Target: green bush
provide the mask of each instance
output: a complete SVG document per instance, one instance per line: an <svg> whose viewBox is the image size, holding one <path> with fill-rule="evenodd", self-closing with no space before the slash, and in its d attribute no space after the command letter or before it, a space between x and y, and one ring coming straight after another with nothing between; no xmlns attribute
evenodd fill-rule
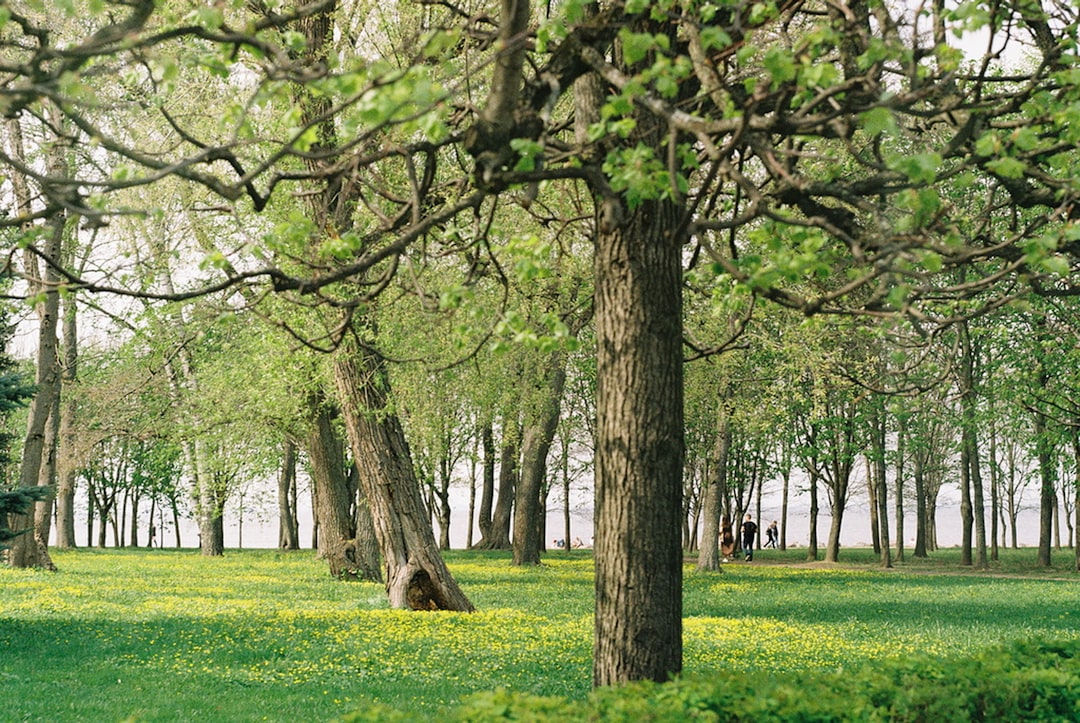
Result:
<svg viewBox="0 0 1080 723"><path fill-rule="evenodd" d="M937 721L1080 721L1080 641L1063 642L1035 641L988 649L969 658L948 660L923 657L872 663L858 669L776 675L745 675L733 670L709 679L683 678L666 684L642 683L594 691L586 701L577 703L499 691L469 697L456 712L454 720L478 723L493 721L592 721L608 723L697 721L806 723L832 721L884 721L910 723Z"/></svg>

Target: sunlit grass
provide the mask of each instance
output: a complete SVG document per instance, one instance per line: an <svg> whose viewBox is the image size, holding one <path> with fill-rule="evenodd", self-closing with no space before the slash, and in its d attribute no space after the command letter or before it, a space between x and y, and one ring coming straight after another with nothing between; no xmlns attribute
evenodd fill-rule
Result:
<svg viewBox="0 0 1080 723"><path fill-rule="evenodd" d="M377 701L429 719L470 692L498 688L578 699L587 695L590 679L592 627L592 561L587 552L551 552L541 568L512 568L506 554L452 552L448 557L453 572L481 612L419 614L388 609L381 585L333 582L311 552L244 551L211 560L191 551L82 551L54 553L60 573L0 569L0 697L4 720L277 721L324 720ZM759 553L762 563L726 565L723 574L697 573L687 564L684 603L685 673L708 675L718 670L779 671L834 668L923 653L948 657L1016 638L1080 636L1076 574L1062 569L1052 577L1028 577L918 570L882 572L869 563L853 568L797 564L797 553Z"/></svg>

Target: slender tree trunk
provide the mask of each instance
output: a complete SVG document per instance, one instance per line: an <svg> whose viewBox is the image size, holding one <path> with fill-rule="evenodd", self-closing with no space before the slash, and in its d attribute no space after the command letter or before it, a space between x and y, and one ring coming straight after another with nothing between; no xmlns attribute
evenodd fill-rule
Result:
<svg viewBox="0 0 1080 723"><path fill-rule="evenodd" d="M895 497L896 541L896 562L905 562L905 553L904 538L905 532L904 495L904 484L906 472L905 460L907 431L906 426L906 415L902 415L898 425L896 458Z"/></svg>
<svg viewBox="0 0 1080 723"><path fill-rule="evenodd" d="M489 419L481 426L481 447L483 452L481 496L477 523L482 541L491 537L492 517L492 509L495 493L495 449L494 438L491 419Z"/></svg>
<svg viewBox="0 0 1080 723"><path fill-rule="evenodd" d="M818 554L818 530L817 532L819 511L818 488L819 476L816 470L816 463L810 472L809 487L810 502L808 539L807 554L806 559L809 561L816 561Z"/></svg>
<svg viewBox="0 0 1080 723"><path fill-rule="evenodd" d="M791 471L790 465L785 464L782 470L782 508L779 535L780 533L780 540L779 544L782 551L787 549L787 540L786 535L788 518Z"/></svg>
<svg viewBox="0 0 1080 723"><path fill-rule="evenodd" d="M281 466L278 477L278 520L279 524L278 547L284 550L299 550L299 534L296 512L296 444L292 439L286 438L283 442L283 450Z"/></svg>
<svg viewBox="0 0 1080 723"><path fill-rule="evenodd" d="M880 561L881 566L885 568L892 568L891 547L889 536L887 488L886 449L886 439L887 435L885 406L882 400L875 400L871 431L873 452L872 464L875 487L877 491L879 547Z"/></svg>
<svg viewBox="0 0 1080 723"><path fill-rule="evenodd" d="M960 325L962 352L960 364L960 398L962 425L961 441L962 445L962 495L961 510L963 525L962 554L962 564L973 565L979 569L986 569L988 565L986 553L984 499L982 484L977 433L976 402L976 346L972 342L967 323ZM973 561L972 540L972 524L975 535Z"/></svg>
<svg viewBox="0 0 1080 723"><path fill-rule="evenodd" d="M439 553L423 502L403 429L397 416L388 406L389 381L381 360L363 347L353 335L348 335L335 355L333 369L342 412L363 490L371 508L386 572L386 586L391 607L421 610L474 610L473 606L454 580Z"/></svg>
<svg viewBox="0 0 1080 723"><path fill-rule="evenodd" d="M74 461L74 447L76 435L77 401L75 393L64 393L65 389L73 387L77 379L78 354L77 309L75 301L75 291L70 291L63 301L62 332L63 362L61 372L61 404L59 425L58 488L56 497L57 515L57 527L56 544L59 549L76 548L75 521L74 513L77 471Z"/></svg>
<svg viewBox="0 0 1080 723"><path fill-rule="evenodd" d="M503 425L503 441L500 458L498 493L494 511L487 535L476 545L477 549L500 550L511 550L510 533L513 507L518 481L518 460L521 431L516 422L508 415Z"/></svg>
<svg viewBox="0 0 1080 723"><path fill-rule="evenodd" d="M998 462L997 437L996 428L991 421L990 437L989 464L990 469L991 507L990 518L991 522L990 539L990 558L996 562L999 558L999 520L1001 513L1001 500L1000 493L1001 483L1000 466Z"/></svg>
<svg viewBox="0 0 1080 723"><path fill-rule="evenodd" d="M35 383L39 389L29 404L26 435L23 443L19 479L19 487L38 486L50 480L41 478L46 456L52 452L46 448L47 424L60 391L57 329L59 318L58 270L66 223L62 216L49 220L49 235L44 248L44 254L48 262L40 269L38 258L27 250L24 256L24 269L31 293L41 293L41 299L36 305L38 327ZM33 532L18 537L11 541L8 559L11 566L19 568L38 567L51 570L56 569L40 534ZM36 521L48 521L52 507L52 499L45 502L38 502L27 515L12 515L9 527L13 529L33 528ZM31 215L31 192L26 179L18 172L8 175L14 191L14 201L19 215ZM9 152L17 159L25 159L21 126L18 119L12 118L6 122ZM57 168L57 158L50 157L50 173L58 176L63 173L63 167Z"/></svg>
<svg viewBox="0 0 1080 723"><path fill-rule="evenodd" d="M913 471L916 499L916 535L913 556L917 558L928 558L927 532L928 520L927 487L925 477L926 473L927 453L923 450L919 450L916 454L913 461Z"/></svg>
<svg viewBox="0 0 1080 723"><path fill-rule="evenodd" d="M468 514L466 533L466 549L473 548L474 529L476 522L477 452L478 437L473 436L473 449L470 458L469 493Z"/></svg>
<svg viewBox="0 0 1080 723"><path fill-rule="evenodd" d="M720 522L724 492L727 482L727 463L731 444L730 409L730 388L726 387L718 402L717 419L717 431L714 448L713 472L704 491L703 513L704 521L697 567L698 571L720 571L720 552L719 548Z"/></svg>
<svg viewBox="0 0 1080 723"><path fill-rule="evenodd" d="M597 425L595 543L596 597L593 683L598 687L642 679L665 681L682 668L682 590L681 505L684 451L681 289L682 209L670 202L646 200L633 209L625 209L619 198L597 197L597 229L594 259L597 350ZM642 141L655 148L667 142L666 128L652 127L655 121L642 113L637 122Z"/></svg>

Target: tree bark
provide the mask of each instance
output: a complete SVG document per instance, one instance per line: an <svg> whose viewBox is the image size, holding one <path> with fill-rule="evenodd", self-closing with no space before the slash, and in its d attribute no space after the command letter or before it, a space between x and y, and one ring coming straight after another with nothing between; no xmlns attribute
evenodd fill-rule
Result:
<svg viewBox="0 0 1080 723"><path fill-rule="evenodd" d="M644 200L635 209L624 209L620 199L602 195L596 199L598 212L594 262L597 351L597 424L595 541L596 593L593 682L597 687L641 679L665 681L682 669L682 592L681 505L684 450L681 290L682 208L667 200ZM666 130L649 126L653 121L642 113L638 119L641 142L656 148L666 142Z"/></svg>
<svg viewBox="0 0 1080 723"><path fill-rule="evenodd" d="M714 455L711 478L704 491L703 512L703 526L698 558L697 571L720 571L720 521L727 478L728 457L731 445L730 404L730 387L726 386L718 401L717 418L717 433L714 448Z"/></svg>
<svg viewBox="0 0 1080 723"><path fill-rule="evenodd" d="M363 490L370 504L386 572L386 586L391 607L419 610L448 610L473 611L473 606L454 580L440 555L423 501L404 433L398 417L388 404L389 380L381 359L363 348L353 332L346 337L334 357L333 371L341 409Z"/></svg>
<svg viewBox="0 0 1080 723"><path fill-rule="evenodd" d="M356 533L353 509L356 491L350 488L346 470L344 444L335 431L332 411L320 394L309 399L310 425L303 440L303 445L311 467L312 482L316 488L315 498L317 502L315 513L319 523L319 556L325 560L333 577L341 579L355 580L362 579L356 555Z"/></svg>
<svg viewBox="0 0 1080 723"><path fill-rule="evenodd" d="M279 531L278 548L285 550L299 550L299 537L298 522L296 512L296 445L293 440L286 438L283 443L283 453L280 471L278 477L278 509Z"/></svg>
<svg viewBox="0 0 1080 723"><path fill-rule="evenodd" d="M512 565L539 565L542 542L544 506L541 502L547 470L547 460L559 420L566 375L563 353L554 353L545 361L542 388L538 392L537 406L533 413L528 414L522 441L522 470L515 496L515 502Z"/></svg>
<svg viewBox="0 0 1080 723"><path fill-rule="evenodd" d="M51 453L46 448L47 423L54 408L60 385L57 331L59 311L59 265L66 222L62 216L49 219L50 233L43 249L47 261L42 272L37 256L26 250L24 268L31 294L41 292L42 298L36 305L38 327L35 383L39 389L29 404L26 435L23 442L19 479L19 487L31 487L49 483L42 478L45 456ZM12 539L8 559L11 566L20 568L39 567L51 570L56 569L45 545L36 531ZM52 506L52 499L37 503L27 515L13 515L8 527L21 530L35 527L35 520L48 521ZM10 178L14 192L14 202L20 215L31 215L31 192L26 179L20 173L11 173ZM21 126L17 118L7 120L9 152L17 159L25 159ZM56 155L55 149L49 159L50 171L59 177Z"/></svg>
<svg viewBox="0 0 1080 723"><path fill-rule="evenodd" d="M58 485L56 500L57 531L56 546L62 549L76 548L74 507L77 471L74 461L74 447L76 435L77 399L75 393L65 394L64 390L73 386L77 380L78 354L77 311L75 300L75 291L70 291L63 301L62 332L63 363L61 369L61 402L59 426Z"/></svg>
<svg viewBox="0 0 1080 723"><path fill-rule="evenodd" d="M512 416L507 415L503 427L503 442L500 455L498 491L495 508L488 531L476 545L476 549L493 550L511 550L510 533L513 506L518 482L518 461L520 446L521 430Z"/></svg>
<svg viewBox="0 0 1080 723"><path fill-rule="evenodd" d="M889 538L888 509L886 470L886 440L887 434L885 405L883 399L876 399L874 403L871 425L873 456L873 471L877 492L879 545L880 549L880 563L883 568L892 568L891 546Z"/></svg>
<svg viewBox="0 0 1080 723"><path fill-rule="evenodd" d="M905 462L906 444L906 414L899 419L897 436L895 494L896 544L896 561L904 563L905 557L904 536L905 532L904 497L904 479L906 472Z"/></svg>
<svg viewBox="0 0 1080 723"><path fill-rule="evenodd" d="M489 419L480 427L480 442L483 453L482 470L481 495L477 521L481 541L491 536L492 518L492 509L495 493L495 447L491 420ZM470 541L470 548L475 547Z"/></svg>

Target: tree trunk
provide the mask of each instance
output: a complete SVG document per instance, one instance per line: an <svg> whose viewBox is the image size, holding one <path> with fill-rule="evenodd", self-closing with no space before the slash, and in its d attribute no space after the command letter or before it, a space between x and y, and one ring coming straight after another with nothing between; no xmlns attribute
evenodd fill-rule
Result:
<svg viewBox="0 0 1080 723"><path fill-rule="evenodd" d="M595 602L594 685L603 686L643 679L665 681L682 669L682 592L681 505L684 450L681 294L681 209L671 202L644 200L635 209L625 210L620 199L598 196L595 253L595 321L597 340L597 444L595 482ZM646 128L655 122L643 114L638 120L643 142L656 148L666 142L666 129Z"/></svg>
<svg viewBox="0 0 1080 723"><path fill-rule="evenodd" d="M518 479L518 460L521 431L516 422L509 415L504 422L503 435L503 444L500 457L499 482L497 499L488 532L476 545L476 549L497 550L511 550L510 533L513 505Z"/></svg>
<svg viewBox="0 0 1080 723"><path fill-rule="evenodd" d="M296 445L292 439L286 438L283 443L283 454L281 466L278 477L278 509L279 531L278 548L285 550L299 550L299 537L298 522L296 512Z"/></svg>
<svg viewBox="0 0 1080 723"><path fill-rule="evenodd" d="M68 394L63 391L73 386L77 379L78 352L77 315L74 291L70 291L63 301L62 330L63 363L61 370L61 404L59 425L58 484L56 499L57 528L56 543L58 548L67 549L76 548L74 507L77 473L74 457L74 447L76 435L77 399L74 392Z"/></svg>
<svg viewBox="0 0 1080 723"><path fill-rule="evenodd" d="M720 571L720 523L724 494L727 483L727 471L728 457L731 445L730 406L730 388L726 386L718 404L717 433L714 448L713 473L704 491L703 512L704 521L698 559L697 571Z"/></svg>
<svg viewBox="0 0 1080 723"><path fill-rule="evenodd" d="M351 476L355 478L355 483L350 486L357 491L356 496L355 521L356 535L355 543L356 551L356 563L360 572L361 579L376 582L383 582L382 571L378 539L372 515L371 507L359 482L359 471L354 463L351 470Z"/></svg>
<svg viewBox="0 0 1080 723"><path fill-rule="evenodd" d="M872 460L872 472L875 479L876 497L878 512L878 532L880 539L878 544L881 567L892 568L891 547L889 536L887 489L886 473L886 440L887 432L884 400L874 400L874 410L871 420L871 428L873 455Z"/></svg>
<svg viewBox="0 0 1080 723"><path fill-rule="evenodd" d="M46 447L47 424L60 391L60 373L57 354L58 349L57 328L59 320L59 264L66 219L58 217L49 220L49 235L44 247L45 262L43 273L39 268L39 259L28 250L24 254L24 269L31 294L41 292L41 299L36 305L38 327L35 383L39 389L29 404L26 435L23 442L19 479L19 487L38 486L49 481L41 477L46 455L51 453ZM13 539L7 556L11 566L19 568L37 567L56 570L46 545L41 543L41 534L32 532ZM48 520L52 507L52 499L37 503L27 515L12 515L9 526L12 530L33 528L36 520ZM19 215L31 215L31 193L25 178L18 172L9 175L14 191L14 199ZM7 121L9 152L17 159L25 159L21 127L18 120L13 118ZM54 156L49 161L50 173L59 177L63 172Z"/></svg>
<svg viewBox="0 0 1080 723"><path fill-rule="evenodd" d="M388 405L389 381L382 361L371 352L363 349L358 339L349 334L335 354L333 370L342 412L360 479L360 484L370 504L386 572L386 586L391 607L421 610L451 610L470 611L474 609L449 572L438 550L423 502L405 436L398 417Z"/></svg>
<svg viewBox="0 0 1080 723"><path fill-rule="evenodd" d="M478 514L477 525L479 529L481 541L491 538L492 516L492 509L495 493L495 447L491 420L487 420L481 427L480 433L481 445L483 452L481 497Z"/></svg>
<svg viewBox="0 0 1080 723"><path fill-rule="evenodd" d="M810 473L809 486L810 502L808 539L807 554L806 559L813 562L817 560L818 552L818 531L817 531L819 511L818 486L819 476L814 468Z"/></svg>
<svg viewBox="0 0 1080 723"><path fill-rule="evenodd" d="M543 388L539 390L534 413L528 414L522 442L522 470L515 497L513 552L512 565L540 565L540 553L542 542L544 507L541 503L547 468L547 459L559 421L561 404L565 383L565 362L561 353L554 353L545 362Z"/></svg>
<svg viewBox="0 0 1080 723"><path fill-rule="evenodd" d="M895 493L896 543L896 562L905 562L904 533L905 535L904 496L905 458L906 438L906 414L899 419L897 438Z"/></svg>
<svg viewBox="0 0 1080 723"><path fill-rule="evenodd" d="M316 489L316 505L315 514L319 523L319 556L325 560L333 577L351 580L361 579L359 565L357 564L353 507L356 492L350 487L345 466L345 454L343 442L335 431L332 412L320 394L309 399L310 425L302 444L310 462L312 482Z"/></svg>
<svg viewBox="0 0 1080 723"><path fill-rule="evenodd" d="M864 462L866 466L866 482L870 535L875 555L881 556L879 520L880 504L879 485L871 456L864 456Z"/></svg>
<svg viewBox="0 0 1080 723"><path fill-rule="evenodd" d="M191 466L195 475L197 495L197 506L196 513L200 537L199 541L200 551L203 556L214 557L224 555L224 538L223 509L218 505L219 491L215 489L215 481L207 460L208 451L205 442L197 439L186 445L190 450ZM190 368L185 373L185 378L190 380Z"/></svg>
<svg viewBox="0 0 1080 723"><path fill-rule="evenodd" d="M927 488L925 475L928 458L928 453L921 449L916 452L913 461L913 472L916 500L916 535L913 556L917 558L928 558L927 532L928 520Z"/></svg>

